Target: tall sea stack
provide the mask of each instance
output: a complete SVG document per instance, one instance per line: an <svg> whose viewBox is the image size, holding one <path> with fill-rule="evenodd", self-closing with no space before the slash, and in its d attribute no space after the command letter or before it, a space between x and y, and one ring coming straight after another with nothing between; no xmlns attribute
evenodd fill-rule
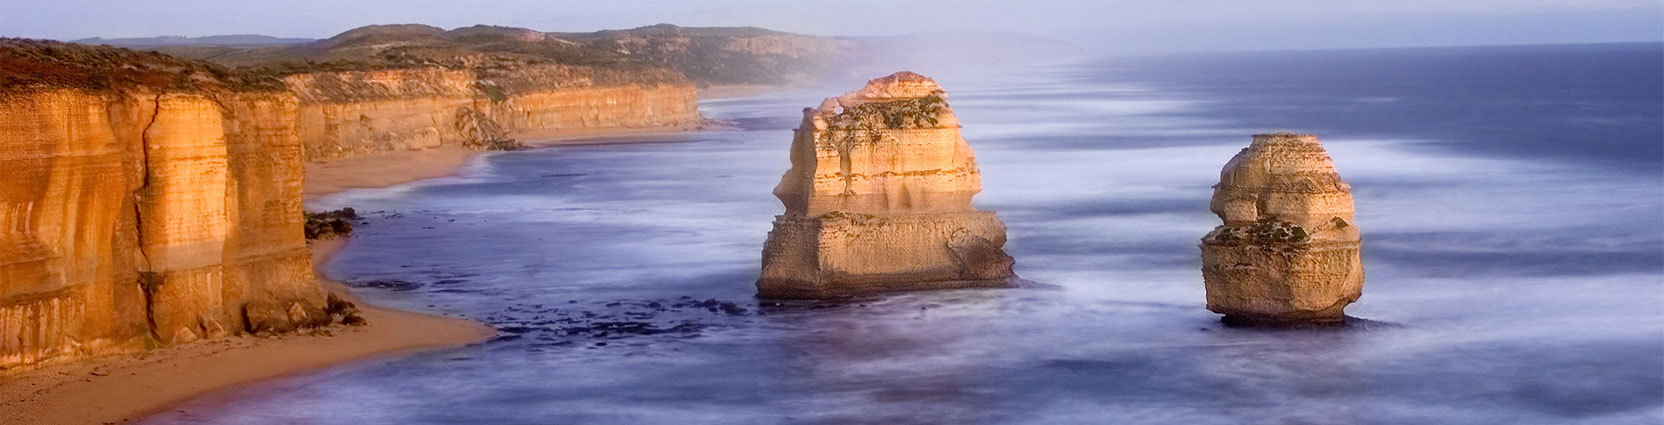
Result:
<svg viewBox="0 0 1664 425"><path fill-rule="evenodd" d="M1344 307L1360 298L1364 276L1360 255L1361 242L1358 229L1353 223L1353 204L1349 185L1340 178L1329 156L1316 136L1284 133L1253 136L1252 145L1238 153L1223 168L1211 202L1211 210L1225 222L1202 239L1201 249L1208 310L1225 315L1226 322L1283 324L1296 323L1338 323L1344 319Z"/></svg>
<svg viewBox="0 0 1664 425"><path fill-rule="evenodd" d="M774 192L787 209L777 217L763 251L762 273L758 282L759 296L770 298L822 298L881 291L1007 286L1013 277L1013 259L1004 252L1005 228L993 212L974 210L970 199L980 191L980 176L972 150L960 136L959 125L940 86L930 78L906 71L870 81L862 89L823 101L819 108L806 108L791 148L791 166Z"/></svg>

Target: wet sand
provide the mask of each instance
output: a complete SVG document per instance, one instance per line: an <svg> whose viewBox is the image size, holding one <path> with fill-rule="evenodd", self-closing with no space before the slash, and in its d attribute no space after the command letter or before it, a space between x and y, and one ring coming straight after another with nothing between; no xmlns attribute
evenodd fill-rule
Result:
<svg viewBox="0 0 1664 425"><path fill-rule="evenodd" d="M536 131L524 131L511 134L511 137L522 142L529 148L535 148L569 144L577 144L603 142L618 142L640 137L661 134L671 134L701 130L703 125L681 125L674 126L631 128L571 129Z"/></svg>
<svg viewBox="0 0 1664 425"><path fill-rule="evenodd" d="M380 357L469 344L492 337L496 332L488 326L462 319L375 307L354 296L342 285L318 274L323 288L357 304L368 324L360 327L334 326L311 333L269 338L244 336L205 341L132 354L106 356L24 372L0 381L0 424L53 424L120 423L140 419L177 404L203 395L267 379L306 372L351 361L369 361ZM315 268L347 242L341 239L314 243L312 249Z"/></svg>
<svg viewBox="0 0 1664 425"><path fill-rule="evenodd" d="M350 189L377 188L414 181L449 176L481 151L455 147L446 147L417 151L383 152L324 162L307 163L303 197L308 204L318 198Z"/></svg>

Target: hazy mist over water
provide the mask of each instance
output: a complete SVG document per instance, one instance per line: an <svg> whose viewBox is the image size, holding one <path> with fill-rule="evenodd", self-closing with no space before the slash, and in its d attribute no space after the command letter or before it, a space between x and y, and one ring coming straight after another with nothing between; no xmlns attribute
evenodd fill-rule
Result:
<svg viewBox="0 0 1664 425"><path fill-rule="evenodd" d="M977 207L1000 212L1019 274L1057 288L924 292L762 309L751 296L769 223L783 208L769 192L788 166L787 148L801 109L845 90L788 92L702 103L705 116L733 120L745 130L662 136L657 143L574 146L486 155L457 177L333 196L314 208L351 206L372 216L327 269L379 304L472 317L503 328L505 336L485 344L280 380L189 404L147 423L426 423L747 424L796 423L1625 424L1664 422L1664 100L1664 43L1533 47L1327 51L1170 56L967 74L937 73L977 155L985 183ZM1204 306L1197 243L1218 221L1206 209L1220 167L1257 133L1283 130L1318 133L1353 190L1364 241L1365 295L1348 313L1384 323L1350 330L1272 331L1223 328ZM643 335L570 331L602 319L698 329ZM735 302L748 313L735 316L694 307L650 311L647 303L674 304L682 297Z"/></svg>

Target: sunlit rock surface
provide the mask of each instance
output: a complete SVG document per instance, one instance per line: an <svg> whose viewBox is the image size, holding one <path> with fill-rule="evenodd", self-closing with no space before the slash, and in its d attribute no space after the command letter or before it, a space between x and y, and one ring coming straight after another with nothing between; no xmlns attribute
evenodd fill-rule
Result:
<svg viewBox="0 0 1664 425"><path fill-rule="evenodd" d="M9 58L0 90L0 311L0 373L44 362L120 352L247 332L250 326L245 310L253 303L302 312L277 319L288 328L321 325L325 298L312 273L302 226L303 153L296 127L298 100L277 82L242 79L206 64L112 48L20 40L0 40L0 53Z"/></svg>
<svg viewBox="0 0 1664 425"><path fill-rule="evenodd" d="M974 210L970 200L980 189L980 176L972 150L960 136L959 125L940 86L928 78L908 71L869 81L862 89L825 101L817 108L806 108L791 148L792 165L774 191L787 210L777 218L764 248L762 273L758 283L759 295L768 298L822 298L879 291L1006 286L1013 277L1013 259L1004 252L1005 227L992 212Z"/></svg>
<svg viewBox="0 0 1664 425"><path fill-rule="evenodd" d="M335 159L376 152L418 150L442 147L491 148L519 132L659 127L691 127L700 123L695 85L680 74L658 69L646 69L630 74L584 67L556 65L527 65L515 68L485 70L432 68L304 73L287 76L283 82L299 99L297 126L308 161Z"/></svg>
<svg viewBox="0 0 1664 425"><path fill-rule="evenodd" d="M622 70L560 65L325 71L276 76L231 71L208 63L113 48L7 38L0 45L0 137L0 372L55 359L68 359L243 333L271 333L330 323L332 319L313 274L303 234L302 193L305 161L345 157L365 153L450 146L496 149L513 132L552 130L696 125L699 121L694 84L679 73L659 68Z"/></svg>
<svg viewBox="0 0 1664 425"><path fill-rule="evenodd" d="M1344 318L1344 307L1360 298L1364 276L1360 255L1359 229L1353 224L1353 204L1349 185L1340 178L1329 156L1316 136L1281 133L1254 136L1252 144L1226 163L1211 202L1211 210L1225 222L1203 238L1201 246L1208 310L1226 315L1227 320L1276 323L1337 322Z"/></svg>
<svg viewBox="0 0 1664 425"><path fill-rule="evenodd" d="M0 149L0 166L7 172L0 197L0 290L0 366L26 364L56 357L70 358L242 333L246 326L242 307L255 301L316 310L325 300L311 273L310 256L301 233L302 149L294 131L295 98L281 92L155 93L136 91L105 93L66 89L11 92L0 101L0 133L7 141Z"/></svg>

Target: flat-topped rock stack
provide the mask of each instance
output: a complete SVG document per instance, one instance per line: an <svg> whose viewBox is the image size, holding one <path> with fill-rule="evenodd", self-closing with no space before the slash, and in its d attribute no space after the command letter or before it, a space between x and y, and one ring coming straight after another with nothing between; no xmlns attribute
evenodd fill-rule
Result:
<svg viewBox="0 0 1664 425"><path fill-rule="evenodd" d="M1338 323L1344 319L1344 307L1360 298L1364 276L1360 255L1361 242L1358 229L1353 223L1353 202L1348 184L1342 180L1317 136L1286 133L1255 135L1251 145L1232 158L1223 168L1211 202L1211 210L1225 222L1203 238L1201 246L1208 309L1225 315L1226 322L1283 324L1296 323Z"/></svg>
<svg viewBox="0 0 1664 425"><path fill-rule="evenodd" d="M774 192L787 209L777 218L763 251L763 269L758 283L759 295L766 298L823 298L879 291L1006 286L1011 282L1013 259L1004 253L1005 228L993 212L974 210L970 199L982 189L973 151L959 135L959 124L937 82L916 73L902 72L870 81L863 89L823 101L819 108L806 108L791 148L791 166Z"/></svg>

